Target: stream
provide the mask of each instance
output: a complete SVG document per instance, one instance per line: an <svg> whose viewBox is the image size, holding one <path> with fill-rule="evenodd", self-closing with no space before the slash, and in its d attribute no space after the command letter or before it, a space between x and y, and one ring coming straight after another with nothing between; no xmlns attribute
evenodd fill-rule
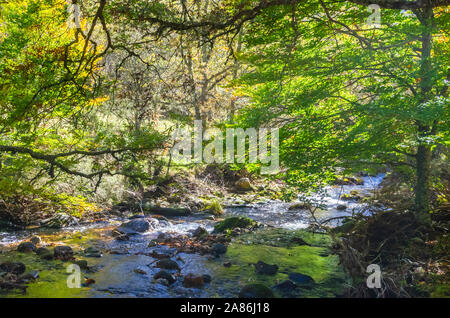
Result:
<svg viewBox="0 0 450 318"><path fill-rule="evenodd" d="M306 210L289 209L292 203L271 200L247 205L230 205L226 208L224 217L234 215L247 216L268 226L253 233L245 234L231 241L225 255L216 258L206 255L180 252L175 248L157 244L153 246L148 244L162 235L181 235L192 236L192 232L201 226L212 232L215 221L200 214L187 217L174 217L169 220L159 219L155 227L146 232L131 236L127 241L116 240L111 234L111 230L120 225L125 219L118 219L56 230L44 230L0 231L0 263L7 261L18 261L27 265L27 270L39 270L39 277L35 282L29 283L27 293L16 292L0 293L0 297L205 297L236 297L243 286L252 283L259 283L271 287L299 273L312 277L315 282L314 286L306 288L296 288L288 297L335 297L341 295L347 278L338 264L337 256L329 254L328 241L320 234L312 235L304 230L311 222L311 217ZM76 258L87 260L90 269L82 271L83 277L95 280L94 284L77 288L67 288L67 268L68 262L42 260L33 253L21 253L9 251L9 247L34 235L39 235L42 240L41 246L69 245L74 249ZM363 177L364 185L327 186L325 196L315 195L312 199L320 199L324 206L315 216L321 220L349 215L355 210L362 208L363 204L355 201L338 199L344 194L357 191L363 195L367 194L377 188L385 175L380 174L374 177ZM161 270L153 265L158 261L152 254L166 254L179 265L180 271L175 270L171 271L177 280L169 286L154 281L153 276ZM197 275L209 275L211 282L205 283L203 288L183 288L183 277L190 273ZM277 264L279 269L276 275L259 275L252 264L261 261L271 264ZM305 239L310 245L291 246L283 243L283 238L296 235ZM87 256L82 252L87 248L97 251L96 255ZM283 292L275 291L277 297L287 297ZM347 206L344 211L338 207L343 205Z"/></svg>

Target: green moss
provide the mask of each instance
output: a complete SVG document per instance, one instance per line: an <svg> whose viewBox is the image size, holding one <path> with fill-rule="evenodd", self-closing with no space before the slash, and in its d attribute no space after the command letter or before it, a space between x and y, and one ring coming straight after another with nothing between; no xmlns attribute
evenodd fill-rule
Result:
<svg viewBox="0 0 450 318"><path fill-rule="evenodd" d="M90 288L69 288L67 285L67 278L72 273L67 273L67 266L76 262L64 262L57 260L45 260L33 253L21 253L13 251L0 254L0 263L7 261L21 262L26 265L26 271L36 270L39 271L39 278L35 281L28 284L27 292L23 294L19 291L8 291L8 293L0 293L0 297L25 298L67 298L86 297ZM51 245L54 242L71 246L75 253L75 257L79 258L79 252L83 249L90 246L100 238L103 232L109 229L91 229L82 233L78 232L71 233L69 232L59 232L52 235L50 230L48 234L40 234L41 239L46 243ZM83 283L83 272L81 272L81 283Z"/></svg>
<svg viewBox="0 0 450 318"><path fill-rule="evenodd" d="M7 293L0 294L0 297L15 298L73 298L86 297L89 288L69 288L67 285L67 279L71 273L67 273L67 266L73 263L52 260L54 261L41 260L35 253L25 253L12 252L2 255L0 262L8 261L23 262L26 266L26 271L36 270L39 271L39 278L35 281L27 284L28 288L25 294L16 290L10 291ZM81 273L81 283L83 279L83 273Z"/></svg>
<svg viewBox="0 0 450 318"><path fill-rule="evenodd" d="M257 222L247 217L230 217L226 219L215 224L214 228L216 232L224 232L228 230L231 230L235 228L251 228L257 226L258 224Z"/></svg>
<svg viewBox="0 0 450 318"><path fill-rule="evenodd" d="M296 231L290 231L280 229L260 230L256 233L242 236L230 244L224 258L219 261L211 261L214 275L214 284L221 284L226 289L236 289L236 295L243 286L250 284L261 284L270 287L288 279L289 273L300 273L311 276L316 283L308 288L297 287L293 296L300 297L335 297L344 293L347 277L339 264L337 256L329 254L329 244L332 240L326 235L315 235L304 230ZM276 275L272 276L256 274L253 264L259 261L278 265L279 269ZM313 246L306 245L296 246L287 242L290 237L300 237ZM226 268L221 264L225 261L229 261L232 265ZM282 297L283 295L276 292L277 296ZM278 234L281 240L276 240ZM271 247L265 244L272 244Z"/></svg>
<svg viewBox="0 0 450 318"><path fill-rule="evenodd" d="M239 236L236 241L242 244L262 244L270 246L283 247L287 247L299 245L308 245L318 247L328 247L332 242L329 236L322 234L314 233L304 230L297 230L295 231L277 228L270 229L263 229L250 233Z"/></svg>
<svg viewBox="0 0 450 318"><path fill-rule="evenodd" d="M205 210L214 215L219 216L217 215L222 215L224 211L223 212L223 208L221 204L218 200L214 199L207 205Z"/></svg>
<svg viewBox="0 0 450 318"><path fill-rule="evenodd" d="M296 296L303 297L334 297L343 293L345 288L345 274L338 264L338 260L336 256L321 257L319 254L325 249L306 246L300 246L291 248L275 247L260 245L253 245L231 244L228 248L225 258L232 263L232 267L226 268L219 264L214 271L217 282L231 289L234 284L236 290L250 283L256 283L271 287L287 279L289 274L296 272L311 276L317 282L310 288L298 288L296 291ZM256 274L253 264L259 261L261 261L271 264L278 264L279 270L275 276L261 275Z"/></svg>

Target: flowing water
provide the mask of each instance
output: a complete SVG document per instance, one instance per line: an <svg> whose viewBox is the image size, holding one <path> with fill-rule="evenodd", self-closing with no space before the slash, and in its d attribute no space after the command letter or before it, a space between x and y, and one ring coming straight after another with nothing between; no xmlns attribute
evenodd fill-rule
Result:
<svg viewBox="0 0 450 318"><path fill-rule="evenodd" d="M335 297L342 289L346 279L335 255L329 255L328 247L320 236L307 236L305 240L314 246L284 246L277 241L284 235L289 235L307 227L311 222L311 215L306 210L288 210L291 204L278 201L268 201L263 203L226 208L226 215L245 215L255 220L270 226L270 230L260 230L259 234L246 236L231 243L226 254L220 258L213 258L196 254L178 253L176 249L161 245L149 247L149 242L162 233L169 235L190 235L200 225L212 232L214 221L201 216L171 218L169 222L161 219L155 228L145 233L131 236L129 241L117 241L111 235L111 230L124 220L120 219L52 231L48 230L0 231L0 263L6 260L21 261L26 264L28 269L38 270L41 276L36 282L30 283L26 294L8 293L7 297L236 297L241 287L247 284L256 282L271 286L286 279L290 273L300 272L312 277L317 283L314 288L300 291L295 296L310 297ZM39 235L45 244L66 244L73 247L77 258L87 260L91 270L82 273L84 277L94 279L96 283L88 287L76 288L67 288L67 263L56 261L44 261L34 255L5 251L12 245L33 235ZM351 185L327 187L325 196L314 195L311 199L320 199L324 205L316 216L321 220L349 215L356 209L363 208L361 203L340 200L340 196L353 190L357 190L363 193L374 190L383 178L383 174L375 177L364 177L364 185ZM170 256L181 268L180 272L172 271L178 278L174 284L167 286L154 282L152 278L160 269L153 267L157 260L150 255L153 251ZM182 276L189 273L212 276L212 281L200 289L183 287ZM257 275L252 264L260 260L270 264L276 263L279 267L279 271L275 276ZM97 249L102 253L102 257L86 257L81 251L88 247ZM344 204L348 207L344 212L336 207ZM225 267L223 264L228 262L232 265ZM299 235L306 235L303 230Z"/></svg>

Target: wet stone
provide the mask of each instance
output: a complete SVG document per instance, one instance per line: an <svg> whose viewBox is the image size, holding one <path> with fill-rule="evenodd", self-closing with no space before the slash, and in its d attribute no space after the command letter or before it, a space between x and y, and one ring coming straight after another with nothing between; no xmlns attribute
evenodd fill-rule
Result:
<svg viewBox="0 0 450 318"><path fill-rule="evenodd" d="M194 274L190 273L184 277L183 283L183 287L188 288L203 288L204 284L204 281L202 276L195 276Z"/></svg>
<svg viewBox="0 0 450 318"><path fill-rule="evenodd" d="M261 261L258 261L255 265L254 263L255 269L257 274L264 275L274 275L276 274L278 270L278 266L276 265L272 265L265 263Z"/></svg>
<svg viewBox="0 0 450 318"><path fill-rule="evenodd" d="M46 260L50 260L53 259L53 254L49 249L44 247L41 247L36 250L36 254L41 258Z"/></svg>
<svg viewBox="0 0 450 318"><path fill-rule="evenodd" d="M39 271L33 270L20 276L19 279L23 281L32 281L36 280L39 276Z"/></svg>
<svg viewBox="0 0 450 318"><path fill-rule="evenodd" d="M290 293L296 290L297 289L297 285L292 281L290 280L286 280L282 282L274 286L273 285L273 289L277 290L283 293Z"/></svg>
<svg viewBox="0 0 450 318"><path fill-rule="evenodd" d="M212 281L212 277L208 274L204 274L203 276L202 274L203 281L206 283L210 283Z"/></svg>
<svg viewBox="0 0 450 318"><path fill-rule="evenodd" d="M79 266L82 269L88 269L88 262L85 260L79 260L75 261L75 264Z"/></svg>
<svg viewBox="0 0 450 318"><path fill-rule="evenodd" d="M41 244L41 238L38 236L34 236L30 238L30 242L35 245L39 244L40 242Z"/></svg>
<svg viewBox="0 0 450 318"><path fill-rule="evenodd" d="M91 257L98 258L102 257L101 251L93 247L89 247L84 250L85 257Z"/></svg>
<svg viewBox="0 0 450 318"><path fill-rule="evenodd" d="M156 267L158 268L172 270L180 270L179 265L174 261L167 258L165 258L160 260L156 263Z"/></svg>
<svg viewBox="0 0 450 318"><path fill-rule="evenodd" d="M155 279L156 282L158 279L165 279L170 284L174 283L176 280L173 276L173 275L168 272L164 270L161 270L152 277Z"/></svg>
<svg viewBox="0 0 450 318"><path fill-rule="evenodd" d="M199 226L195 231L194 229L193 236L196 237L200 237L204 236L208 234L208 231L203 227Z"/></svg>
<svg viewBox="0 0 450 318"><path fill-rule="evenodd" d="M73 251L71 247L69 246L56 246L54 249L54 258L57 259L64 261L72 260L73 258Z"/></svg>
<svg viewBox="0 0 450 318"><path fill-rule="evenodd" d="M17 250L19 252L26 253L30 253L35 251L36 249L36 245L30 242L23 242L18 245Z"/></svg>
<svg viewBox="0 0 450 318"><path fill-rule="evenodd" d="M226 253L227 249L226 245L225 245L221 243L215 243L211 248L211 253L216 256L219 256Z"/></svg>
<svg viewBox="0 0 450 318"><path fill-rule="evenodd" d="M312 284L314 283L314 279L310 276L299 273L291 273L288 275L289 279L298 284Z"/></svg>
<svg viewBox="0 0 450 318"><path fill-rule="evenodd" d="M151 226L148 220L141 218L137 219L133 219L129 221L124 223L115 230L119 231L121 233L126 234L130 234L141 233L145 232L149 230Z"/></svg>
<svg viewBox="0 0 450 318"><path fill-rule="evenodd" d="M251 284L243 287L239 293L239 298L272 298L275 296L274 295L271 289L264 285L260 284Z"/></svg>

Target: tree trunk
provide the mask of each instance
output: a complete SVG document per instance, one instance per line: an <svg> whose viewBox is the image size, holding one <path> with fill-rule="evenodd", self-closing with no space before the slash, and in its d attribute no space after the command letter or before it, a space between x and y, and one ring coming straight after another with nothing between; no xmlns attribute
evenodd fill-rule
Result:
<svg viewBox="0 0 450 318"><path fill-rule="evenodd" d="M416 217L419 222L426 224L430 222L430 181L431 159L431 147L425 139L435 133L434 129L429 125L418 121L417 124L418 130L419 146L417 147L416 162L416 176L415 199ZM432 71L431 54L432 44L433 12L433 8L424 8L423 11L417 11L416 14L423 27L421 42L422 42L421 53L419 86L420 88L420 103L424 103L430 100L430 96L433 84L432 79Z"/></svg>
<svg viewBox="0 0 450 318"><path fill-rule="evenodd" d="M430 146L426 145L419 145L417 150L416 161L416 172L417 178L415 190L416 217L418 221L425 224L430 222L430 217L429 213L430 209L430 173L431 155L431 151Z"/></svg>

